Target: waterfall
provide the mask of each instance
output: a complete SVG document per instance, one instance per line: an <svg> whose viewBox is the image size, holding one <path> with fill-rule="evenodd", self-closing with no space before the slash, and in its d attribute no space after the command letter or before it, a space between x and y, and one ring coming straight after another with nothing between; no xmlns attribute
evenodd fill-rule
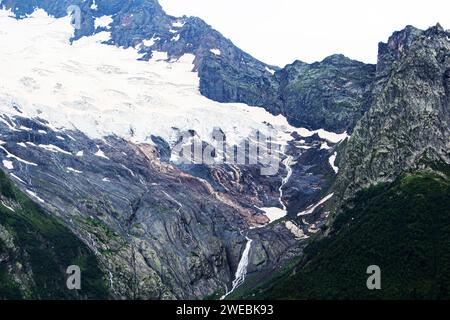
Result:
<svg viewBox="0 0 450 320"><path fill-rule="evenodd" d="M109 274L110 286L113 291L115 291L114 288L114 280L113 275L111 271L108 271Z"/></svg>
<svg viewBox="0 0 450 320"><path fill-rule="evenodd" d="M287 214L287 207L283 200L283 190L286 185L290 180L293 173L293 166L297 163L294 160L293 156L289 156L283 160L282 163L286 168L287 172L286 176L282 178L282 182L279 188L279 196L278 200L282 208L276 207L271 207L257 208L262 210L269 219L271 223L280 219L284 218Z"/></svg>
<svg viewBox="0 0 450 320"><path fill-rule="evenodd" d="M287 212L287 208L285 203L284 203L282 199L283 197L283 190L284 186L288 183L292 175L293 171L292 167L295 163L293 161L293 156L289 156L282 162L285 166L287 171L287 173L286 177L282 179L282 183L279 189L279 201L282 206L284 212Z"/></svg>
<svg viewBox="0 0 450 320"><path fill-rule="evenodd" d="M253 240L246 236L247 242L246 246L244 250L235 275L235 278L232 284L232 288L223 296L222 296L220 300L224 300L228 296L244 283L247 272L247 269L249 261L249 256ZM266 214L276 211L272 216L280 216L279 218L284 217L287 213L287 207L283 200L283 189L289 181L293 173L293 168L291 167L295 165L293 156L289 156L281 162L283 163L287 171L287 175L282 179L282 183L279 189L279 202L283 208L281 215L277 212L281 210L278 208L259 208L267 213Z"/></svg>
<svg viewBox="0 0 450 320"><path fill-rule="evenodd" d="M246 236L247 243L245 248L244 250L235 275L235 279L232 284L232 289L229 291L223 296L222 296L220 300L223 300L232 293L239 287L244 283L247 272L247 269L249 261L249 256L251 249L251 247L253 240Z"/></svg>

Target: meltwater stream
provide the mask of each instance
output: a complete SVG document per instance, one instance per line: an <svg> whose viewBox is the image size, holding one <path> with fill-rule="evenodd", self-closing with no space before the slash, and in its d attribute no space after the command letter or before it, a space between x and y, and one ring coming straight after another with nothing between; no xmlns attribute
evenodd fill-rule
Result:
<svg viewBox="0 0 450 320"><path fill-rule="evenodd" d="M279 201L282 206L284 212L287 213L287 207L283 200L283 189L289 181L292 175L293 171L293 170L292 166L295 164L292 156L288 156L283 162L286 168L287 172L287 173L286 177L282 179L282 183L279 189L280 196L279 197Z"/></svg>
<svg viewBox="0 0 450 320"><path fill-rule="evenodd" d="M235 279L232 284L232 288L223 296L222 296L220 300L223 300L235 291L239 287L244 283L247 273L247 269L249 261L249 257L253 240L246 236L247 242L246 246L244 250L235 275ZM283 210L283 216L287 214L287 207L283 200L283 189L289 181L292 175L293 171L292 167L295 163L292 156L288 156L283 162L286 168L287 173L286 177L282 179L282 183L279 189L280 194L279 201L282 206Z"/></svg>
<svg viewBox="0 0 450 320"><path fill-rule="evenodd" d="M293 156L288 156L281 162L285 167L287 171L287 174L282 180L281 186L279 188L279 196L278 200L281 206L282 207L271 207L257 208L265 212L265 214L269 219L271 223L283 218L287 215L287 207L283 200L284 189L290 180L292 176L293 172L293 167L296 163Z"/></svg>

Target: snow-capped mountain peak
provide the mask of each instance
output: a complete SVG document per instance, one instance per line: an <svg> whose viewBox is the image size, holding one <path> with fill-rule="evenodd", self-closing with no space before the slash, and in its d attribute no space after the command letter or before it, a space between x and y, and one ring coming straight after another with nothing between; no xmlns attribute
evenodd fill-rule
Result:
<svg viewBox="0 0 450 320"><path fill-rule="evenodd" d="M225 133L228 142L237 144L256 130L267 133L269 124L281 131L293 130L281 116L275 117L261 108L254 108L241 104L221 104L200 96L198 74L192 71L195 57L189 53L173 61L169 61L166 52L154 52L150 61L139 61L140 53L134 48L125 49L102 43L110 39L110 33L105 31L89 37L84 37L71 44L70 40L74 32L68 17L55 19L39 8L28 19L18 20L9 17L11 12L2 11L0 40L3 44L0 53L0 67L3 71L0 76L1 88L1 110L4 114L43 118L57 128L78 129L93 138L102 138L108 135L116 135L135 142L147 142L152 135L171 141L175 128L181 131L194 130L203 141L209 141L214 128L219 128Z"/></svg>

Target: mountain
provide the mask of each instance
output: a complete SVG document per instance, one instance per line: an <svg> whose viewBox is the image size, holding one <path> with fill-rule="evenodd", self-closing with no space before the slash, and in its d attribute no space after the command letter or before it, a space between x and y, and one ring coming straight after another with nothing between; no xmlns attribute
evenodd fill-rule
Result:
<svg viewBox="0 0 450 320"><path fill-rule="evenodd" d="M337 218L329 235L322 240L313 242L305 249L305 256L288 265L280 272L267 278L250 291L233 297L252 299L306 299L349 300L371 299L404 300L427 299L450 299L449 258L449 200L450 191L449 176L426 172L415 172L401 177L391 184L380 184L360 192ZM368 275L365 270L374 264L381 268L381 290L368 290L366 286Z"/></svg>
<svg viewBox="0 0 450 320"><path fill-rule="evenodd" d="M242 296L283 297L287 292L270 280L282 278L291 299L311 293L307 287L294 288L308 276L310 283L330 280L303 267L309 264L322 271L334 261L333 251L350 258L360 255L362 248L377 247L373 237L365 237L372 227L389 244L398 234L389 227L398 222L402 237L439 249L441 259L427 266L430 270L445 265L445 201L448 190L448 33L438 26L425 31L410 27L393 35L386 44L380 44L380 57L376 66L353 61L339 54L310 65L299 61L283 68L267 65L248 55L199 18L167 16L156 0L106 1L2 0L0 14L0 163L4 174L0 226L0 275L7 285L0 288L2 298L200 299ZM382 262L395 260L411 251L423 260L411 260L413 276L422 277L427 284L419 288L417 296L445 296L445 286L440 291L428 283L439 273L419 272L414 263L426 260L420 248L400 241ZM87 291L72 293L65 288L65 265L75 263L92 265ZM436 204L425 217L420 211L405 212L408 202L422 209L431 198ZM53 273L44 277L40 272L44 253ZM414 225L433 216L443 217L437 223ZM340 271L348 261L336 260L337 267L327 269L331 272ZM334 295L343 288L331 287L322 297ZM442 231L442 237L430 239L427 235L434 230ZM351 270L355 270L373 258L370 254ZM65 258L56 250L60 244L69 253ZM51 289L47 294L36 287L37 282ZM408 232L411 223L417 232L417 239ZM346 252L342 244L359 243ZM349 297L361 296L356 291L347 293ZM389 209L392 214L387 220L383 213ZM389 269L394 274L398 268L394 263ZM401 220L411 214L412 222ZM36 238L37 245L26 244ZM80 22L76 29L70 22Z"/></svg>
<svg viewBox="0 0 450 320"><path fill-rule="evenodd" d="M337 184L343 198L350 198L356 191L378 183L391 182L403 173L432 166L437 163L450 163L450 111L449 102L450 84L449 79L450 65L447 54L450 50L449 35L439 24L425 31L419 30L410 26L399 32L394 33L387 43L380 43L376 80L373 87L371 107L358 124L347 144L346 149L341 158L342 168Z"/></svg>
<svg viewBox="0 0 450 320"><path fill-rule="evenodd" d="M449 122L449 70L450 34L437 25L424 31L410 26L392 35L386 43L380 43L376 79L372 86L369 109L357 124L351 137L341 146L337 162L340 168L333 190L335 196L330 210L334 209L323 236L316 239L305 250L305 256L294 261L281 272L252 289L242 291L240 295L247 298L306 299L446 299L450 298L448 234L449 226L448 218L450 204L449 173L450 131ZM378 265L382 271L382 290L367 291L366 283L367 277L366 270L369 265Z"/></svg>
<svg viewBox="0 0 450 320"><path fill-rule="evenodd" d="M366 97L374 76L375 66L353 61L340 55L332 56L319 63L309 64L298 61L282 69L262 63L241 50L202 20L195 17L173 17L166 15L156 0L111 1L51 1L2 1L5 8L12 9L17 17L25 17L30 14L37 8L42 8L55 17L64 17L69 5L78 5L81 10L82 21L80 29L75 31L74 40L107 30L112 33L108 43L122 47L138 47L143 59L150 59L154 51L167 52L169 59L176 59L186 54L195 54L195 68L198 72L200 80L200 90L203 95L218 102L235 102L262 107L275 115L283 114L292 125L305 127L312 130L323 129L334 132L352 131L354 126L367 109ZM105 27L101 22L107 16L112 21Z"/></svg>
<svg viewBox="0 0 450 320"><path fill-rule="evenodd" d="M367 110L370 87L375 77L375 66L351 60L341 55L327 57L321 62L310 64L298 61L277 71L269 69L274 75L266 74L244 74L226 61L221 61L216 58L208 58L200 68L199 73L201 78L200 87L202 94L214 100L224 102L241 102L251 105L260 106L272 113L284 115L292 126L305 127L313 130L324 129L334 132L352 131L357 122Z"/></svg>
<svg viewBox="0 0 450 320"><path fill-rule="evenodd" d="M79 6L81 13L81 21L80 28L75 30L73 40L79 39L85 36L90 36L106 30L112 33L107 43L126 48L138 46L145 59L151 58L153 51L167 52L169 59L174 59L188 53L196 55L196 67L202 64L203 59L207 57L218 57L243 72L248 72L252 73L265 72L265 68L269 66L255 59L235 46L232 42L224 37L198 17L173 17L166 14L156 0L91 0L87 1L81 0L72 1L36 0L19 1L11 0L2 0L2 6L6 9L10 9L17 18L25 18L33 13L39 7L56 18L66 17L67 9L72 5Z"/></svg>
<svg viewBox="0 0 450 320"><path fill-rule="evenodd" d="M273 115L263 109L239 103L219 103L201 95L201 67L205 60L214 57L236 65L245 72L272 74L265 69L270 67L245 54L198 18L177 18L166 15L156 1L80 1L81 29L74 29L66 12L67 1L3 1L0 13L1 68L0 109L0 149L2 169L21 192L28 195L51 219L55 219L81 241L76 246L87 249L96 258L110 298L151 299L199 299L206 296L221 295L230 290L247 245L252 239L245 274L258 274L270 272L301 252L303 243L309 233L290 220L296 213L322 197L336 176L329 161L335 146L347 135L290 126L284 117ZM233 157L220 152L216 136L223 136L223 143L229 152L257 141L255 134L272 137L275 172L270 175L261 174L266 164L260 161L250 165L246 154L244 164L233 161ZM187 147L200 144L202 152L210 151L212 162L200 163L192 159L186 163L176 150L181 144ZM20 278L16 280L21 296L28 297ZM255 160L270 160L273 156L263 154ZM267 148L266 141L256 142L262 150ZM10 263L23 261L19 256L12 256ZM59 290L67 290L62 281ZM300 185L295 188L290 187L295 181ZM64 272L55 279L65 278Z"/></svg>
<svg viewBox="0 0 450 320"><path fill-rule="evenodd" d="M291 124L298 127L306 126L314 129L323 128L335 132L352 131L357 122L368 109L368 99L375 72L375 66L351 60L341 55L333 55L320 62L309 65L298 61L285 67L279 74L280 81L279 98L282 102L284 113Z"/></svg>
<svg viewBox="0 0 450 320"><path fill-rule="evenodd" d="M110 296L108 292L107 285L103 278L100 264L96 257L85 244L55 218L48 215L26 195L19 191L2 172L0 176L0 196L2 205L0 211L0 299L106 299ZM65 282L65 272L69 265L79 265L85 278L83 288L79 291L66 291L61 284Z"/></svg>

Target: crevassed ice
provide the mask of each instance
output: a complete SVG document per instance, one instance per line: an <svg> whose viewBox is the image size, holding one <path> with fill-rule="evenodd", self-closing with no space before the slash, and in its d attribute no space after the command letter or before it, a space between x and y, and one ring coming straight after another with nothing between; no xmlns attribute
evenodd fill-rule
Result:
<svg viewBox="0 0 450 320"><path fill-rule="evenodd" d="M101 138L113 134L137 143L148 142L151 135L159 136L169 142L174 142L174 129L185 130L195 130L202 140L210 142L213 128L221 128L226 135L228 142L238 144L256 129L267 135L270 123L279 133L297 131L307 137L315 133L310 130L292 128L283 116L274 116L263 109L235 103L225 104L210 100L200 94L198 73L192 72L194 56L188 54L175 61L168 62L166 53L154 52L153 57L149 62L139 61L140 55L135 48L124 49L101 43L110 38L110 33L102 32L91 37L85 37L71 44L69 40L74 32L68 17L57 19L50 17L42 10L37 10L28 19L18 20L10 17L10 11L0 10L0 91L0 112L12 116L40 117L48 121L53 128L78 129L92 138ZM332 140L343 139L338 135L318 130L320 135ZM21 107L22 114L10 106L13 101ZM291 140L290 134L281 134L282 139Z"/></svg>

